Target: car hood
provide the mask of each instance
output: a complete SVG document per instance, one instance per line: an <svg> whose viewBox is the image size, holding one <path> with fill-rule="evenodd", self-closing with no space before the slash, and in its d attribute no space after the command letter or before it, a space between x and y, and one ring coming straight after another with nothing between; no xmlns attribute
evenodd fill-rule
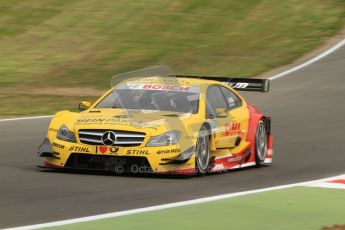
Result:
<svg viewBox="0 0 345 230"><path fill-rule="evenodd" d="M182 130L187 128L189 122L193 116L193 114L185 113L180 113L160 111L138 110L109 109L93 109L80 113L79 115L74 121L72 125L75 131L82 129L102 129L121 130L143 132L153 136L171 130Z"/></svg>

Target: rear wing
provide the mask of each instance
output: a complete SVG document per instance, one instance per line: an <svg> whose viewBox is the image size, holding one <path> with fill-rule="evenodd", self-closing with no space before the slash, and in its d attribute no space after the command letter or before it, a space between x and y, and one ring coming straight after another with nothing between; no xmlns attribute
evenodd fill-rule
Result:
<svg viewBox="0 0 345 230"><path fill-rule="evenodd" d="M193 78L218 81L226 84L239 91L251 91L264 92L268 92L270 87L270 80L266 79L262 79L242 78L221 77L203 76L191 76L185 75L187 76L181 75L176 75L176 77Z"/></svg>

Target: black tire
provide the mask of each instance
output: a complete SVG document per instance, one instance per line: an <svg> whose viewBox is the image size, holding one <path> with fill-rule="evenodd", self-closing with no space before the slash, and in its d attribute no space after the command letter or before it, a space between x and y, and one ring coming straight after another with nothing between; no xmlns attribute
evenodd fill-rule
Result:
<svg viewBox="0 0 345 230"><path fill-rule="evenodd" d="M196 162L196 170L198 175L203 175L209 171L210 163L210 133L209 129L205 126L201 126L203 127L200 129L196 146L195 160Z"/></svg>
<svg viewBox="0 0 345 230"><path fill-rule="evenodd" d="M255 141L255 156L256 166L259 167L263 166L267 153L267 135L265 125L265 123L261 120L258 124Z"/></svg>

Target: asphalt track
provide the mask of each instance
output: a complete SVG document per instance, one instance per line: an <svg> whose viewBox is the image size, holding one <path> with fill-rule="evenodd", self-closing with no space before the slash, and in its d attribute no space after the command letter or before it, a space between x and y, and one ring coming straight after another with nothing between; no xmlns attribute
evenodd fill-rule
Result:
<svg viewBox="0 0 345 230"><path fill-rule="evenodd" d="M247 99L257 105L263 112L272 116L273 120L272 126L275 139L275 157L273 166L258 169L254 168L235 171L224 174L190 178L176 178L133 176L114 176L109 174L71 173L47 172L37 169L35 165L39 162L35 151L45 136L49 118L0 122L0 228L35 224L149 206L221 194L255 189L310 180L342 174L345 170L345 120L345 46L325 58L301 70L271 82L271 92L266 94L256 93L245 93Z"/></svg>

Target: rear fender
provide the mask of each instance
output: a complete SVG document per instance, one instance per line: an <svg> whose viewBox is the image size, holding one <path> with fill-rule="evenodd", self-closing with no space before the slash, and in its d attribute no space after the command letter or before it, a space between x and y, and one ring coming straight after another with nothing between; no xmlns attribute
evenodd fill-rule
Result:
<svg viewBox="0 0 345 230"><path fill-rule="evenodd" d="M254 161L255 163L255 141L257 128L258 124L261 120L264 122L267 135L267 146L268 150L266 158L265 163L271 163L273 154L273 137L271 134L271 117L267 116L264 116L257 108L252 105L248 104L248 108L250 113L249 126L248 132L247 141L251 143L251 153L250 161Z"/></svg>
<svg viewBox="0 0 345 230"><path fill-rule="evenodd" d="M255 145L256 133L258 124L264 117L263 115L257 108L250 104L248 104L249 114L250 114L249 123L248 133L247 138L247 142L250 142L251 144L251 155L249 159L250 162L255 162Z"/></svg>

